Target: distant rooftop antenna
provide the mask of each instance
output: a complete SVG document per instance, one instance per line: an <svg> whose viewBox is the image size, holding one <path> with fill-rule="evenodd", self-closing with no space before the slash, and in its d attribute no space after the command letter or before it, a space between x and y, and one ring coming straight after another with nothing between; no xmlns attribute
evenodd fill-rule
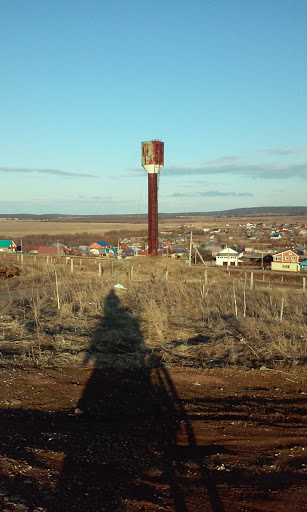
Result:
<svg viewBox="0 0 307 512"><path fill-rule="evenodd" d="M157 140L142 142L142 165L148 174L148 254L155 256L158 254L158 194L157 177L161 169L164 165L164 142Z"/></svg>

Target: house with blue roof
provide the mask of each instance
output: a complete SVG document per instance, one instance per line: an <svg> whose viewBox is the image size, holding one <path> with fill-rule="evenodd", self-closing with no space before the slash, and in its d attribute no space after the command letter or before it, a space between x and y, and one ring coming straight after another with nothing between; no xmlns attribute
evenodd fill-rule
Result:
<svg viewBox="0 0 307 512"><path fill-rule="evenodd" d="M89 250L91 254L98 255L106 255L106 249L109 249L110 247L106 242L102 241L98 242L95 242L90 245L89 244L88 250Z"/></svg>
<svg viewBox="0 0 307 512"><path fill-rule="evenodd" d="M102 241L98 242L95 242L90 245L89 244L88 250L95 249L105 249L110 247L106 242Z"/></svg>
<svg viewBox="0 0 307 512"><path fill-rule="evenodd" d="M134 256L135 254L135 250L132 248L127 248L126 250L125 248L124 254L126 257L129 256Z"/></svg>
<svg viewBox="0 0 307 512"><path fill-rule="evenodd" d="M105 251L106 255L113 256L118 256L118 252L117 249L113 248L106 248Z"/></svg>

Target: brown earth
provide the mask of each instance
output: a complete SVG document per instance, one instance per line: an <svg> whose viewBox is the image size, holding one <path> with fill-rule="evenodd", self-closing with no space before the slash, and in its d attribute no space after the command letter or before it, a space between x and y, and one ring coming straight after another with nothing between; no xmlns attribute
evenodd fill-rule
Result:
<svg viewBox="0 0 307 512"><path fill-rule="evenodd" d="M18 267L13 265L7 264L9 265L0 265L0 280L14 277L19 275L20 271Z"/></svg>
<svg viewBox="0 0 307 512"><path fill-rule="evenodd" d="M238 370L222 369L200 370L172 368L163 365L155 369L145 368L123 372L81 368L48 369L2 366L0 401L2 417L0 509L4 511L81 511L177 511L197 512L204 511L287 511L298 512L303 510L307 494L304 490L306 428L306 388L303 377L272 370Z"/></svg>

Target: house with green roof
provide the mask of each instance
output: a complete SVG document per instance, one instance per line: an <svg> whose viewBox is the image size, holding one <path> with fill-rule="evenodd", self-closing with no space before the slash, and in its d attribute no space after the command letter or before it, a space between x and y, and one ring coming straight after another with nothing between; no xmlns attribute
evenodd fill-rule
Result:
<svg viewBox="0 0 307 512"><path fill-rule="evenodd" d="M0 240L0 252L15 252L17 247L13 240Z"/></svg>
<svg viewBox="0 0 307 512"><path fill-rule="evenodd" d="M306 260L300 263L300 270L306 272L307 272L307 260Z"/></svg>

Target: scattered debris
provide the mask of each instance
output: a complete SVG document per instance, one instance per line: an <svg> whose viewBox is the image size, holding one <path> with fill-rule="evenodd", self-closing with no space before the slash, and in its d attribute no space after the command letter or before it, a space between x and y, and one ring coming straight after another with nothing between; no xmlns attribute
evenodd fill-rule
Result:
<svg viewBox="0 0 307 512"><path fill-rule="evenodd" d="M11 399L5 400L5 402L8 406L17 407L21 407L22 403L22 400L20 399L13 398Z"/></svg>
<svg viewBox="0 0 307 512"><path fill-rule="evenodd" d="M115 285L114 288L117 289L123 290L127 290L127 288L126 288L122 285L119 283Z"/></svg>

